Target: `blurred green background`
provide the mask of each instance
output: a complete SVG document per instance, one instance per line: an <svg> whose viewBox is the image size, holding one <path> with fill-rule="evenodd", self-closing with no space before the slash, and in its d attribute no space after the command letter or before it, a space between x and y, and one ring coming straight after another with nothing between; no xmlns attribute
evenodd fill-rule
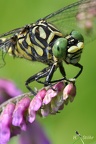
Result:
<svg viewBox="0 0 96 144"><path fill-rule="evenodd" d="M56 115L49 116L46 118L41 118L37 117L38 120L44 128L49 138L52 142L52 144L72 144L75 140L74 136L76 136L75 133L76 130L80 132L84 139L85 144L96 144L96 92L95 94L96 86L96 41L93 41L86 45L80 62L84 67L83 73L82 74L78 79L76 83L77 87L77 94L73 103L70 103L66 106L65 106L64 110L60 113ZM24 26L26 24L34 22L40 18L41 18L56 10L60 9L60 8L69 4L75 1L69 0L66 1L62 0L48 0L50 1L42 0L15 0L17 1L10 0L6 1L4 0L0 2L0 33L3 33L18 27ZM7 55L5 59L6 63L6 66L0 69L0 77L9 78L7 79L12 79L23 92L27 92L28 91L24 85L27 78L42 69L46 65L36 63L32 63L27 61L23 59L14 59L11 57ZM76 72L77 68L70 66L66 66L68 72L72 77ZM10 142L10 144L16 144L17 142L17 138L13 138ZM37 85L36 81L34 85L41 89L41 85ZM57 73L54 77L56 78L58 73L58 78L59 76L59 72L57 72ZM75 144L81 144L80 140Z"/></svg>

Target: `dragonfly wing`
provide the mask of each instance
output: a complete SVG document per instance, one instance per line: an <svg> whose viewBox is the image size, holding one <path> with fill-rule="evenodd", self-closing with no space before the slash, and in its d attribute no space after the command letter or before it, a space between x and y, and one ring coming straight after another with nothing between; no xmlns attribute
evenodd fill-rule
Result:
<svg viewBox="0 0 96 144"><path fill-rule="evenodd" d="M85 38L85 42L87 42L95 38L96 40L96 0L81 0L77 2L76 2L61 9L45 17L44 19L51 23L59 29L63 34L65 36L71 32L72 30L76 30L80 32L84 37Z"/></svg>
<svg viewBox="0 0 96 144"><path fill-rule="evenodd" d="M10 36L10 37L15 34L18 33L24 29L24 27L20 27L22 28L17 28L5 33L0 35L0 38L8 36Z"/></svg>

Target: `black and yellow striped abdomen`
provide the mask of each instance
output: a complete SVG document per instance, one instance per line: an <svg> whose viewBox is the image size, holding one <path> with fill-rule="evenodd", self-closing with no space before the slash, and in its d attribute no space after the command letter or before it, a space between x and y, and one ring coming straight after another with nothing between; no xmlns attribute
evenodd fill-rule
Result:
<svg viewBox="0 0 96 144"><path fill-rule="evenodd" d="M6 46L7 52L12 55L16 57L24 58L28 60L35 61L39 61L48 64L53 61L52 47L54 43L54 42L57 38L62 37L62 34L52 25L42 20L41 20L34 24L26 26L23 30L17 33L11 38L8 40L6 41L9 41L9 45Z"/></svg>

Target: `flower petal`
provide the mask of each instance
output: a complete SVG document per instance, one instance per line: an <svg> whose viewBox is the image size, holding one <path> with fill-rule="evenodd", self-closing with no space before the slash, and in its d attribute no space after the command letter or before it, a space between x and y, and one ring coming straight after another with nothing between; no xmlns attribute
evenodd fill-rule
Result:
<svg viewBox="0 0 96 144"><path fill-rule="evenodd" d="M22 99L21 99L19 103L17 103L15 110L14 110L12 123L14 126L18 126L21 127L22 130L26 130L26 121L25 123L26 116L24 119L24 115L29 106L31 100L27 97L26 97Z"/></svg>
<svg viewBox="0 0 96 144"><path fill-rule="evenodd" d="M1 142L3 143L1 144L6 143L9 141L11 133L10 131L11 127L10 129L12 121L12 116L15 106L13 103L11 103L7 105L2 113L0 117L0 142Z"/></svg>
<svg viewBox="0 0 96 144"><path fill-rule="evenodd" d="M76 86L72 83L70 83L64 88L64 91L63 91L63 100L66 100L71 97L70 96L74 98L76 94ZM71 99L70 99L71 100Z"/></svg>

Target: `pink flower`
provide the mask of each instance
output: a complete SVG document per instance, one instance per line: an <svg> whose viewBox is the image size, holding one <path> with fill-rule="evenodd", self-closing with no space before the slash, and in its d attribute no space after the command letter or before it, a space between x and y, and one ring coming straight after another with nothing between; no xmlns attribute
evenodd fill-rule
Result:
<svg viewBox="0 0 96 144"><path fill-rule="evenodd" d="M35 120L36 116L36 112L41 108L43 99L45 97L46 91L47 90L43 89L42 90L37 93L37 94L32 100L28 109L29 115L29 122L31 123Z"/></svg>
<svg viewBox="0 0 96 144"><path fill-rule="evenodd" d="M46 93L45 97L44 97L42 105L43 105L43 109L41 109L41 112L42 116L47 116L49 114L56 114L58 111L60 107L63 103L64 102L62 98L62 93L65 86L63 82L59 82L53 86L53 89L50 88Z"/></svg>
<svg viewBox="0 0 96 144"><path fill-rule="evenodd" d="M22 93L21 90L19 90L13 82L9 80L4 79L0 79L0 104L9 99L12 97L18 96L18 95Z"/></svg>
<svg viewBox="0 0 96 144"><path fill-rule="evenodd" d="M76 94L76 88L74 84L73 83L69 83L65 88L63 91L63 99L65 102L65 104L68 104L68 101L72 102L73 101Z"/></svg>
<svg viewBox="0 0 96 144"><path fill-rule="evenodd" d="M2 112L0 116L0 140L2 144L7 144L7 143L10 139L12 136L16 136L17 134L21 134L21 143L28 141L29 144L32 144L35 140L36 144L42 143L43 144L50 143L44 134L39 125L35 122L36 118L36 115L40 115L41 117L45 117L49 115L50 114L52 115L58 113L58 111L62 110L64 109L64 105L68 103L69 99L71 102L73 101L76 94L76 88L74 84L72 83L67 83L66 85L64 81L59 82L51 87L47 88L40 89L36 96L31 99L31 93L26 94L22 94L21 91L16 88L13 82L6 80L0 80L1 81L0 88L0 92L4 92L0 94L3 96L6 92L6 97L8 98L9 100L8 100L0 106L0 108ZM21 95L14 97L15 95L15 93L17 94L21 94ZM24 139L22 139L22 135L24 135ZM32 135L29 134L31 131ZM9 99L11 96L13 98ZM36 132L38 134L35 136ZM3 111L3 107L5 107L4 109ZM8 89L9 86L9 91ZM17 93L16 91L17 89ZM38 136L38 140L37 138Z"/></svg>
<svg viewBox="0 0 96 144"><path fill-rule="evenodd" d="M7 102L1 105L1 108L2 112L0 116L0 144L7 144L11 137L15 136L18 134L20 134L20 139L19 143L22 144L26 143L27 144L31 144L35 142L35 144L40 144L38 143L46 144L50 144L49 140L48 139L42 129L37 122L30 124L27 119L28 119L28 111L29 105L33 104L32 105L34 111L35 110L39 108L40 108L40 103L38 106L38 101L38 99L40 100L41 98L42 100L44 96L44 92L45 91L41 90L40 95L38 92L37 97L39 97L35 101L37 104L37 105L35 105L34 104L34 100L35 98L32 100L27 96L29 95L22 95L16 98L14 96L21 94L21 91L18 89L17 88L14 83L8 80L2 79L0 79L0 92L1 98L6 95L5 100L6 100L10 98L10 97L14 97L15 98L9 99L7 104ZM3 107L5 107L4 109L3 111ZM35 107L37 106L37 108ZM4 99L3 100L4 102ZM22 137L23 136L25 137Z"/></svg>
<svg viewBox="0 0 96 144"><path fill-rule="evenodd" d="M20 135L19 140L20 143L18 144L51 144L49 140L46 136L41 126L35 121L31 124L29 123L28 122L26 131L22 131Z"/></svg>
<svg viewBox="0 0 96 144"><path fill-rule="evenodd" d="M9 140L11 135L11 131L9 130L11 130L12 118L13 113L15 106L15 104L11 103L9 104L8 104L1 114L0 117L0 144L7 143Z"/></svg>

